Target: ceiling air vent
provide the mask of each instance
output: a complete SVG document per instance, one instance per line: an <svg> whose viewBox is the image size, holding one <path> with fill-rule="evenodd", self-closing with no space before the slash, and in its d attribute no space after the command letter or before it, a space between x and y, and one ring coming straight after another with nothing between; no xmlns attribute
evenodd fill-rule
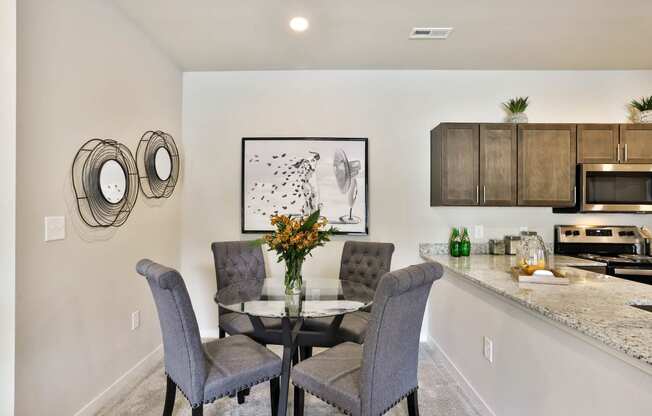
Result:
<svg viewBox="0 0 652 416"><path fill-rule="evenodd" d="M444 40L448 38L453 29L454 28L413 28L410 34L409 39L427 39Z"/></svg>

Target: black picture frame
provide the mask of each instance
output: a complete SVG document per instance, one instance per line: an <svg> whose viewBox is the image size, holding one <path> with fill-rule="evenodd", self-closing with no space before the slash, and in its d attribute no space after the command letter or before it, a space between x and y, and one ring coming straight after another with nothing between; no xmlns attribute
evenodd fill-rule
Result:
<svg viewBox="0 0 652 416"><path fill-rule="evenodd" d="M368 138L317 137L243 137L241 145L241 195L240 199L241 205L241 234L264 234L272 232L271 225L269 229L251 229L246 227L246 206L247 190L245 189L246 167L246 163L245 156L247 143L265 141L312 141L351 142L361 142L364 146L364 160L362 165L364 172L364 231L343 231L339 230L336 234L341 235L355 235L362 236L369 235L369 153ZM334 227L338 228L338 224L333 224Z"/></svg>

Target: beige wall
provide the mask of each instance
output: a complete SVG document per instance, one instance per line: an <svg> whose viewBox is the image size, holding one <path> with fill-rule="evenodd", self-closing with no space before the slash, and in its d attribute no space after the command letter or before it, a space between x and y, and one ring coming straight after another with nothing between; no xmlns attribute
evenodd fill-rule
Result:
<svg viewBox="0 0 652 416"><path fill-rule="evenodd" d="M542 232L551 241L554 224L578 222L652 224L652 217L641 215L554 215L547 208L429 208L429 130L441 121L500 121L503 115L499 103L514 95L530 95L532 103L528 113L532 122L625 122L628 115L626 105L630 99L652 91L652 72L602 71L589 72L555 71L496 72L484 71L261 71L257 72L201 72L184 74L184 109L183 124L187 166L183 200L183 226L182 269L192 280L189 285L203 331L215 330L217 324L216 309L211 296L216 287L209 243L216 240L240 239L240 149L242 136L300 136L369 137L370 219L370 240L396 242L393 268L419 262L418 242L446 242L451 226L482 224L485 229L484 240L518 232L521 225ZM316 251L305 267L307 276L337 276L342 237L336 242ZM274 274L282 272L270 256Z"/></svg>
<svg viewBox="0 0 652 416"><path fill-rule="evenodd" d="M14 262L15 240L15 199L16 89L16 0L0 0L0 145L0 200L0 415L9 415L13 413L14 397L14 378L15 308L15 283Z"/></svg>
<svg viewBox="0 0 652 416"><path fill-rule="evenodd" d="M134 152L141 135L148 129L160 129L170 132L181 142L181 74L178 68L167 58L109 2L101 0L21 0L18 6L18 100L16 309L16 414L21 416L44 415L73 415L160 344L160 330L149 288L133 269L138 259L148 257L174 266L178 264L179 212L179 193L161 204L148 204L141 194L127 224L111 233L91 231L81 226L73 206L69 175L74 154L86 140L94 137L119 139ZM43 243L43 220L47 215L66 215L68 237L63 241ZM141 329L130 331L131 312L141 310Z"/></svg>

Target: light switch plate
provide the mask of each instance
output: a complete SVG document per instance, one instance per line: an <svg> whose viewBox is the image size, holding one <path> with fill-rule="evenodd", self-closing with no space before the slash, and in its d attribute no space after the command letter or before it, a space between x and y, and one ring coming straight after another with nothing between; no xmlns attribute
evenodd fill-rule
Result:
<svg viewBox="0 0 652 416"><path fill-rule="evenodd" d="M65 217L61 216L54 216L50 217L45 217L45 242L60 240L65 239L66 233Z"/></svg>
<svg viewBox="0 0 652 416"><path fill-rule="evenodd" d="M474 238L478 240L484 238L484 226L482 225L475 225L474 228Z"/></svg>

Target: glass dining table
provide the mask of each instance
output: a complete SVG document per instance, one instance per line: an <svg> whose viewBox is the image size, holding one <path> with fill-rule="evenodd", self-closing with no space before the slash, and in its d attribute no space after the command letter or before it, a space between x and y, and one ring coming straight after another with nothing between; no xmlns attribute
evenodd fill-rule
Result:
<svg viewBox="0 0 652 416"><path fill-rule="evenodd" d="M290 369L294 359L298 357L298 348L307 347L304 351L310 351L310 347L331 347L338 344L337 334L344 315L371 307L375 291L360 283L334 278L304 278L301 295L286 295L283 278L268 278L261 281L249 281L233 284L219 290L215 297L221 312L231 312L247 315L253 327L253 333L246 334L262 344L283 345L282 369L278 415L286 415L289 389ZM303 328L305 319L329 318L326 325L317 326L321 329Z"/></svg>

